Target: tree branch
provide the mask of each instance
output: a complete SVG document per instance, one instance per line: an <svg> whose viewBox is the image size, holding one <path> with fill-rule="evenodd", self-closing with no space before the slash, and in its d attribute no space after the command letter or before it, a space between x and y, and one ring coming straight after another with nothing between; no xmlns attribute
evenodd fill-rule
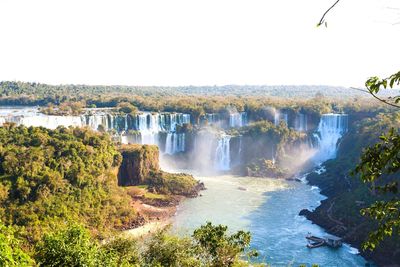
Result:
<svg viewBox="0 0 400 267"><path fill-rule="evenodd" d="M327 9L321 18L318 24L316 25L319 26L323 24L325 20L325 16L329 13L329 11L337 5L340 0L338 0L328 9Z"/></svg>
<svg viewBox="0 0 400 267"><path fill-rule="evenodd" d="M359 88L351 87L349 88L356 90L357 90L368 93L378 100L384 103L393 107L400 108L400 105L398 105L391 103L388 101L378 97L378 96L374 95L376 94L372 92L371 91Z"/></svg>

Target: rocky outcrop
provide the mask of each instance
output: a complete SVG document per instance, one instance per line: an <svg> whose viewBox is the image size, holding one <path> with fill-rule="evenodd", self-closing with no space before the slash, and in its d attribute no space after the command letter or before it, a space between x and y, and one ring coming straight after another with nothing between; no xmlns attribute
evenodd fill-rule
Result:
<svg viewBox="0 0 400 267"><path fill-rule="evenodd" d="M197 181L196 185L192 187L193 188L184 195L185 196L190 198L194 198L199 196L200 195L200 191L205 190L206 190L206 188L203 182L201 182Z"/></svg>
<svg viewBox="0 0 400 267"><path fill-rule="evenodd" d="M195 197L199 195L199 191L204 190L205 188L203 183L196 181L192 175L183 173L169 173L161 171L159 165L159 150L157 146L151 145L146 145L133 144L121 146L119 150L122 156L122 161L119 168L118 175L118 184L121 186L147 185L150 192L158 193L168 195L178 195L188 197Z"/></svg>
<svg viewBox="0 0 400 267"><path fill-rule="evenodd" d="M159 151L157 146L132 144L130 145L125 145L120 148L120 152L122 155L122 162L119 168L118 175L118 184L121 186L126 186L137 185L146 183L146 180L150 177L152 173L156 173L160 171L159 164Z"/></svg>

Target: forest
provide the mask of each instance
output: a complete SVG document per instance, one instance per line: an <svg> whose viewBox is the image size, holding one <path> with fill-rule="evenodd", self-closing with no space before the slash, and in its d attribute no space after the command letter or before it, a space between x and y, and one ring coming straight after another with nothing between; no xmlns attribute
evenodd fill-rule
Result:
<svg viewBox="0 0 400 267"><path fill-rule="evenodd" d="M187 266L228 266L241 261L239 256L250 243L250 234L242 231L229 236L226 227L207 224L195 231L192 238L179 238L162 231L139 246L138 241L128 237L116 237L122 230L137 226L139 222L137 214L130 204L132 200L129 187L119 187L116 171L124 159L108 134L96 132L82 128L68 128L62 127L52 130L39 127L27 127L7 124L0 128L0 200L1 208L0 229L0 266L157 266L161 264ZM196 184L192 176L168 173L147 173L143 184L147 184L160 194L190 195Z"/></svg>

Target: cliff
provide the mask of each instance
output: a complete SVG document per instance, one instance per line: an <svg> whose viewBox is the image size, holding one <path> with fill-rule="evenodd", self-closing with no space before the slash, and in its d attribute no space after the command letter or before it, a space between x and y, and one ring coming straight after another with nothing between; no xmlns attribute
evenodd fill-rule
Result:
<svg viewBox="0 0 400 267"><path fill-rule="evenodd" d="M119 150L122 156L122 162L120 165L118 173L118 184L121 186L147 185L149 190L152 192L168 195L179 195L189 197L196 197L199 191L205 189L203 183L196 181L192 175L181 173L169 173L161 171L159 165L159 150L157 146L151 145L130 144L132 145L122 145Z"/></svg>
<svg viewBox="0 0 400 267"><path fill-rule="evenodd" d="M368 238L368 233L376 229L377 225L375 221L360 214L360 209L367 207L377 200L382 200L385 196L371 194L369 185L362 183L358 177L351 176L350 173L355 167L358 162L363 148L378 142L377 134L384 132L392 126L397 126L393 118L384 116L378 116L374 118L362 120L353 126L340 142L337 157L324 163L325 171L320 174L314 173L310 173L307 178L310 184L319 186L322 194L328 197L326 200L322 201L320 206L313 211L305 210L300 211L300 215L306 216L310 220L324 228L330 233L342 237L344 241L359 249L362 256L373 260L379 266L399 266L400 258L400 236L395 234L381 242L374 251L364 251L360 249L363 242ZM382 182L388 181L389 177L381 177Z"/></svg>
<svg viewBox="0 0 400 267"><path fill-rule="evenodd" d="M145 145L132 144L130 145L124 145L119 149L122 156L122 162L119 168L118 175L118 185L122 186L126 186L137 185L146 183L146 180L150 177L152 173L156 173L160 171L159 164L159 151L157 146Z"/></svg>

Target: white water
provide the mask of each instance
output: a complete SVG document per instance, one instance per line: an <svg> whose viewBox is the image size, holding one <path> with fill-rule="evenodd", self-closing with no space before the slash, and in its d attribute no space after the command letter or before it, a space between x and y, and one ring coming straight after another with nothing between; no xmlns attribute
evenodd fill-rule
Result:
<svg viewBox="0 0 400 267"><path fill-rule="evenodd" d="M205 117L207 121L208 124L211 125L217 124L219 122L219 118L217 114L211 113L209 113L205 115Z"/></svg>
<svg viewBox="0 0 400 267"><path fill-rule="evenodd" d="M175 132L176 130L177 125L183 126L181 125L185 124L189 124L190 122L190 116L189 114L175 113L171 113L173 114L169 114L169 123L168 120L165 116L161 116L163 130L165 130L171 132Z"/></svg>
<svg viewBox="0 0 400 267"><path fill-rule="evenodd" d="M168 132L166 137L165 148L164 153L172 155L181 152L185 152L185 133L177 133L177 125L181 126L184 124L190 124L190 114L174 113L169 115L169 117L161 116L161 123L163 129Z"/></svg>
<svg viewBox="0 0 400 267"><path fill-rule="evenodd" d="M288 114L286 113L282 113L276 110L275 109L274 120L274 125L277 126L279 125L282 120L287 126L288 124Z"/></svg>
<svg viewBox="0 0 400 267"><path fill-rule="evenodd" d="M183 133L168 133L166 138L165 153L168 154L172 155L176 153L185 151L185 134Z"/></svg>
<svg viewBox="0 0 400 267"><path fill-rule="evenodd" d="M4 118L4 122L13 122L19 125L24 125L28 127L32 126L37 127L45 127L51 129L55 129L60 126L75 126L80 127L84 126L84 122L82 121L81 117L77 116L54 116L39 115L35 116L28 117L22 116L15 117L15 116Z"/></svg>
<svg viewBox="0 0 400 267"><path fill-rule="evenodd" d="M223 134L219 139L215 154L214 162L215 166L215 169L219 171L226 171L230 170L230 142L231 136Z"/></svg>
<svg viewBox="0 0 400 267"><path fill-rule="evenodd" d="M177 153L185 150L185 137L183 133L176 133L177 125L190 124L190 114L176 113L158 113L142 112L136 116L126 115L114 115L111 110L93 109L87 109L86 114L79 116L57 116L41 114L37 107L0 107L0 125L6 122L12 122L18 125L33 126L40 126L52 129L62 126L66 127L73 126L81 127L86 126L94 130L104 129L106 131L115 130L121 134L121 142L126 143L159 144L159 132L168 132L167 137L171 143L166 153ZM135 130L139 132L140 139L128 133L129 130Z"/></svg>
<svg viewBox="0 0 400 267"><path fill-rule="evenodd" d="M141 138L141 143L144 144L153 144L157 145L158 143L158 134L161 130L161 126L159 122L160 118L159 119L159 114L154 114L146 112L143 113L138 115L137 116L136 125L136 129L140 132Z"/></svg>
<svg viewBox="0 0 400 267"><path fill-rule="evenodd" d="M239 128L247 125L248 124L247 113L245 112L240 112L232 111L230 112L228 120L221 118L218 114L214 113L209 113L205 114L202 118L202 120L207 122L208 125L218 126L224 128L228 127L231 128Z"/></svg>
<svg viewBox="0 0 400 267"><path fill-rule="evenodd" d="M335 114L331 113L329 114L323 114L321 117L320 122L318 126L317 132L315 135L318 141L318 151L314 158L318 162L322 162L336 157L337 149L338 142L344 133L347 132L348 124L348 114Z"/></svg>
<svg viewBox="0 0 400 267"><path fill-rule="evenodd" d="M295 123L295 127L294 127L296 131L304 132L308 130L307 121L307 116L305 114L301 113L297 113L296 116Z"/></svg>
<svg viewBox="0 0 400 267"><path fill-rule="evenodd" d="M231 113L229 119L229 125L231 128L242 127L246 125L247 123L247 114L244 112L239 112L241 113L234 112L236 113Z"/></svg>
<svg viewBox="0 0 400 267"><path fill-rule="evenodd" d="M238 154L237 163L235 164L240 164L242 161L242 134L239 138L239 143Z"/></svg>
<svg viewBox="0 0 400 267"><path fill-rule="evenodd" d="M112 120L113 116L110 116L110 122L112 123L109 123L108 116L106 113L98 113L100 114L84 115L83 120L84 118L85 125L89 126L91 129L98 130L101 126L106 131L113 129L113 127Z"/></svg>

